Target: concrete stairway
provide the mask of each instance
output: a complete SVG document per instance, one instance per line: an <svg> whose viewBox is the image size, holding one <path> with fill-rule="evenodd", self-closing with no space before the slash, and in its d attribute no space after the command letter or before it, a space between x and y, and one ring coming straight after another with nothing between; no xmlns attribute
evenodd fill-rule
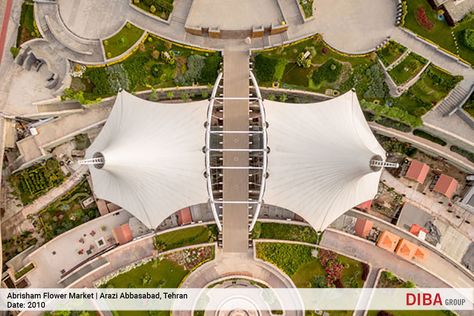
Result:
<svg viewBox="0 0 474 316"><path fill-rule="evenodd" d="M436 109L436 111L440 112L443 116L447 116L453 114L453 110L455 110L469 95L469 90L466 89L460 85L457 85L454 90L453 89L450 93L441 103Z"/></svg>

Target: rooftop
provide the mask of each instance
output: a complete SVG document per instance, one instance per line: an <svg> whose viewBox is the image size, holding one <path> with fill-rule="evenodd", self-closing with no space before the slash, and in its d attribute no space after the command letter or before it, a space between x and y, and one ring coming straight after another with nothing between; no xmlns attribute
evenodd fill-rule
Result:
<svg viewBox="0 0 474 316"><path fill-rule="evenodd" d="M447 198L451 199L455 192L458 186L458 181L452 177L444 174L442 174L437 181L435 186L433 190L436 192L440 193L447 197Z"/></svg>
<svg viewBox="0 0 474 316"><path fill-rule="evenodd" d="M428 174L430 169L428 165L419 161L415 160L412 160L405 176L407 178L415 181L422 184L425 180Z"/></svg>

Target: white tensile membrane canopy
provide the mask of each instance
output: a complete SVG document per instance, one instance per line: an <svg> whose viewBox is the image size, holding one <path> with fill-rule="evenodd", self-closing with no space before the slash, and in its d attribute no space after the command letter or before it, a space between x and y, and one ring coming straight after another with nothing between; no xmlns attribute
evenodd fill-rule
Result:
<svg viewBox="0 0 474 316"><path fill-rule="evenodd" d="M187 103L169 104L146 101L121 90L118 95L108 120L98 136L86 152L86 158L93 158L95 153L102 153L105 163L102 168L90 167L95 194L100 198L115 203L131 213L150 228L155 228L166 218L175 212L185 207L205 202L209 199L204 174L205 164L203 151L205 130L204 125L208 103L207 100Z"/></svg>
<svg viewBox="0 0 474 316"><path fill-rule="evenodd" d="M386 154L372 133L364 117L355 92L351 91L341 96L327 101L308 104L293 104L276 102L265 100L265 107L268 126L268 144L270 148L268 159L268 176L264 197L265 203L285 208L301 216L317 230L322 231L341 215L356 205L374 198L376 194L382 170L375 171L370 168L370 160L377 156L385 161Z"/></svg>

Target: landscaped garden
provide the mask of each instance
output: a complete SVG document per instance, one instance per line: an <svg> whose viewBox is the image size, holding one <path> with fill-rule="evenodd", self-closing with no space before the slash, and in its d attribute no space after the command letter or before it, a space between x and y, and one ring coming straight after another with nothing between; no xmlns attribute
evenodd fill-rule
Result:
<svg viewBox="0 0 474 316"><path fill-rule="evenodd" d="M338 254L331 251L300 244L272 243L265 243L257 242L256 247L257 257L273 264L287 274L293 281L298 288L316 288L337 287L341 288L362 287L367 276L368 272L368 266L360 262Z"/></svg>
<svg viewBox="0 0 474 316"><path fill-rule="evenodd" d="M392 78L397 85L400 85L405 83L417 76L426 64L427 60L420 56L414 53L409 53L399 64L389 71L389 73Z"/></svg>
<svg viewBox="0 0 474 316"><path fill-rule="evenodd" d="M406 92L400 97L393 100L393 105L396 106L414 116L420 117L430 110L435 105L441 100L445 98L448 94L462 78L458 76L454 76L439 68L430 64L420 77L418 81Z"/></svg>
<svg viewBox="0 0 474 316"><path fill-rule="evenodd" d="M312 227L304 225L286 224L281 223L261 222L257 222L252 232L252 239L265 239L288 240L297 241L311 243L317 243L318 239L317 233Z"/></svg>
<svg viewBox="0 0 474 316"><path fill-rule="evenodd" d="M444 310L416 310L394 311L376 311L372 310L367 312L369 316L410 316L414 315L416 316L420 315L437 316L453 316L457 314ZM399 278L391 272L387 271L383 271L380 276L377 286L379 288L414 288L415 284L410 281L405 281Z"/></svg>
<svg viewBox="0 0 474 316"><path fill-rule="evenodd" d="M168 19L173 9L173 4L174 0L133 0L134 5L141 9L165 20L169 20Z"/></svg>
<svg viewBox="0 0 474 316"><path fill-rule="evenodd" d="M474 163L474 153L453 145L453 146L450 147L450 150L464 157L470 161Z"/></svg>
<svg viewBox="0 0 474 316"><path fill-rule="evenodd" d="M34 13L34 2L30 0L25 0L21 7L21 12L16 44L16 47L20 48L20 45L29 40L36 38L41 37L41 36L35 22Z"/></svg>
<svg viewBox="0 0 474 316"><path fill-rule="evenodd" d="M463 107L463 108L474 120L474 91L470 96L470 97L466 102Z"/></svg>
<svg viewBox="0 0 474 316"><path fill-rule="evenodd" d="M2 240L2 250L3 250L2 254L3 262L7 262L11 259L25 250L30 247L36 245L37 241L32 232L28 231L24 231L19 235L7 240Z"/></svg>
<svg viewBox="0 0 474 316"><path fill-rule="evenodd" d="M37 198L53 188L61 184L65 177L61 169L58 161L54 159L49 159L45 161L13 174L10 176L9 180L14 190L14 194L19 197L24 206L25 205L30 204Z"/></svg>
<svg viewBox="0 0 474 316"><path fill-rule="evenodd" d="M104 67L88 67L81 77L72 79L71 87L65 90L63 99L75 99L85 103L92 102L102 98L115 95L121 88L131 92L161 88L180 86L189 86L195 84L205 85L214 83L220 66L221 58L219 52L198 50L179 45L152 35L148 35L147 39L139 45L137 50L126 59L116 64Z"/></svg>
<svg viewBox="0 0 474 316"><path fill-rule="evenodd" d="M298 2L304 14L304 17L307 19L313 16L313 0L299 0Z"/></svg>
<svg viewBox="0 0 474 316"><path fill-rule="evenodd" d="M165 251L177 248L199 244L214 242L217 240L218 231L217 226L213 224L214 225L201 225L188 228L180 229L165 233L155 236L154 241L155 248L160 251Z"/></svg>
<svg viewBox="0 0 474 316"><path fill-rule="evenodd" d="M99 212L94 201L90 204L86 206L82 202L93 195L86 179L83 180L83 181L60 198L51 204L45 209L39 212L38 215L34 216L32 222L36 229L41 232L45 240L47 241L73 228L91 220L99 216Z"/></svg>
<svg viewBox="0 0 474 316"><path fill-rule="evenodd" d="M120 55L124 53L132 47L140 39L144 32L143 30L137 27L129 22L127 22L120 31L111 37L103 40L102 42L106 56L109 59Z"/></svg>
<svg viewBox="0 0 474 316"><path fill-rule="evenodd" d="M396 59L404 52L405 48L397 44L389 44L377 53L372 53L364 55L349 55L340 53L334 50L325 43L319 34L289 45L257 52L254 56L254 70L260 85L264 87L278 87L290 89L305 90L336 96L355 88L364 110L374 116L374 120L383 125L408 131L422 124L421 116L435 104L443 99L460 79L449 74L431 65L421 75L419 80L406 92L399 98L392 98L389 94L382 67L377 61L377 55L388 63ZM427 61L412 53L398 66L393 70L395 78L400 82L408 80L418 73ZM414 67L409 66L413 63Z"/></svg>
<svg viewBox="0 0 474 316"><path fill-rule="evenodd" d="M474 63L474 45L470 48L469 39L466 39L466 30L474 29L474 15L470 14L455 26L449 26L440 12L432 8L427 0L410 0L406 1L407 7L407 13L404 21L404 26L417 34L433 42L453 54L458 55L463 59L472 64ZM457 42L459 50L455 47Z"/></svg>
<svg viewBox="0 0 474 316"><path fill-rule="evenodd" d="M384 65L386 67L390 65L400 58L406 50L406 47L405 47L398 43L394 41L390 40L385 46L377 51L377 54L380 59Z"/></svg>
<svg viewBox="0 0 474 316"><path fill-rule="evenodd" d="M169 254L152 260L121 274L114 277L100 286L107 288L178 288L187 275L204 262L214 259L214 247L200 247L174 252ZM120 311L113 314L146 316L150 315L148 311ZM157 315L169 315L168 311L157 312Z"/></svg>

